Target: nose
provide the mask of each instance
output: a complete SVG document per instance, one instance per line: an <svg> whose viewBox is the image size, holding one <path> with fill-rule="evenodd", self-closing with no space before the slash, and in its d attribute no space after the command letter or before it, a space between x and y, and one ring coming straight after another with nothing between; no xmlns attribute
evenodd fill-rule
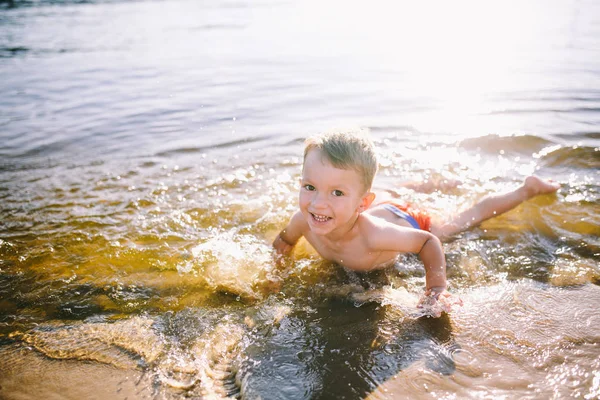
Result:
<svg viewBox="0 0 600 400"><path fill-rule="evenodd" d="M313 196L311 200L311 203L312 207L317 209L326 207L327 203L326 199L326 195L325 193L316 191Z"/></svg>

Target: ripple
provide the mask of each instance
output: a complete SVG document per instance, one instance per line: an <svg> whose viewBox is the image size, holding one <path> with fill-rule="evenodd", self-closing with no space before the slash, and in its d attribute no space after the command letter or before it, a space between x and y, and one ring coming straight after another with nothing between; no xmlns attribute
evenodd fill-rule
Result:
<svg viewBox="0 0 600 400"><path fill-rule="evenodd" d="M243 145L252 144L271 139L273 136L265 135L266 136L249 137L245 137L241 139L217 143L212 143L206 146L190 147L183 147L160 152L154 155L160 157L169 157L176 156L180 154L190 154L201 153L215 149L229 149L233 147L238 148Z"/></svg>
<svg viewBox="0 0 600 400"><path fill-rule="evenodd" d="M29 48L22 46L18 46L14 47L0 47L0 58L9 58L17 56L23 55L29 52L30 50Z"/></svg>
<svg viewBox="0 0 600 400"><path fill-rule="evenodd" d="M481 360L472 352L468 350L460 348L456 348L451 352L451 356L455 364L457 370L464 375L474 378L475 377L480 377L483 373L480 367Z"/></svg>

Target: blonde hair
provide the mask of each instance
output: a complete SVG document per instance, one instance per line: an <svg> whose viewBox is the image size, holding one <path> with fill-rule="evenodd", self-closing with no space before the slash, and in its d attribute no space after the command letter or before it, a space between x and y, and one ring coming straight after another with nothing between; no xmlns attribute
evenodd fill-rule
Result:
<svg viewBox="0 0 600 400"><path fill-rule="evenodd" d="M305 141L304 160L309 152L314 149L320 150L327 159L335 168L344 169L353 169L360 175L365 191L370 189L377 170L377 160L373 144L366 134L358 132L332 132L310 137Z"/></svg>

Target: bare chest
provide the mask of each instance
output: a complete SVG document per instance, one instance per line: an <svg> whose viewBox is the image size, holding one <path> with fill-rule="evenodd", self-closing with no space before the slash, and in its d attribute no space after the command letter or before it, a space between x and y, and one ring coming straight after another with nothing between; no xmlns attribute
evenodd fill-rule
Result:
<svg viewBox="0 0 600 400"><path fill-rule="evenodd" d="M304 237L318 253L322 257L327 260L338 264L355 271L368 271L385 267L395 260L397 253L386 251L374 251L368 247L364 240L359 237L353 240L344 243L340 245L333 245L322 240L319 236L309 234Z"/></svg>

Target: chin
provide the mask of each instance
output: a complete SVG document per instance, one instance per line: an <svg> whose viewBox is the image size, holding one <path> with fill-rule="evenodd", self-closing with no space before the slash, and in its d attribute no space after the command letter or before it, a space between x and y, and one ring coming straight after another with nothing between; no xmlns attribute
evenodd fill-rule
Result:
<svg viewBox="0 0 600 400"><path fill-rule="evenodd" d="M309 226L312 233L323 236L329 233L335 228L331 222L331 220L329 223L325 224L315 224L312 220L310 223L309 221Z"/></svg>

